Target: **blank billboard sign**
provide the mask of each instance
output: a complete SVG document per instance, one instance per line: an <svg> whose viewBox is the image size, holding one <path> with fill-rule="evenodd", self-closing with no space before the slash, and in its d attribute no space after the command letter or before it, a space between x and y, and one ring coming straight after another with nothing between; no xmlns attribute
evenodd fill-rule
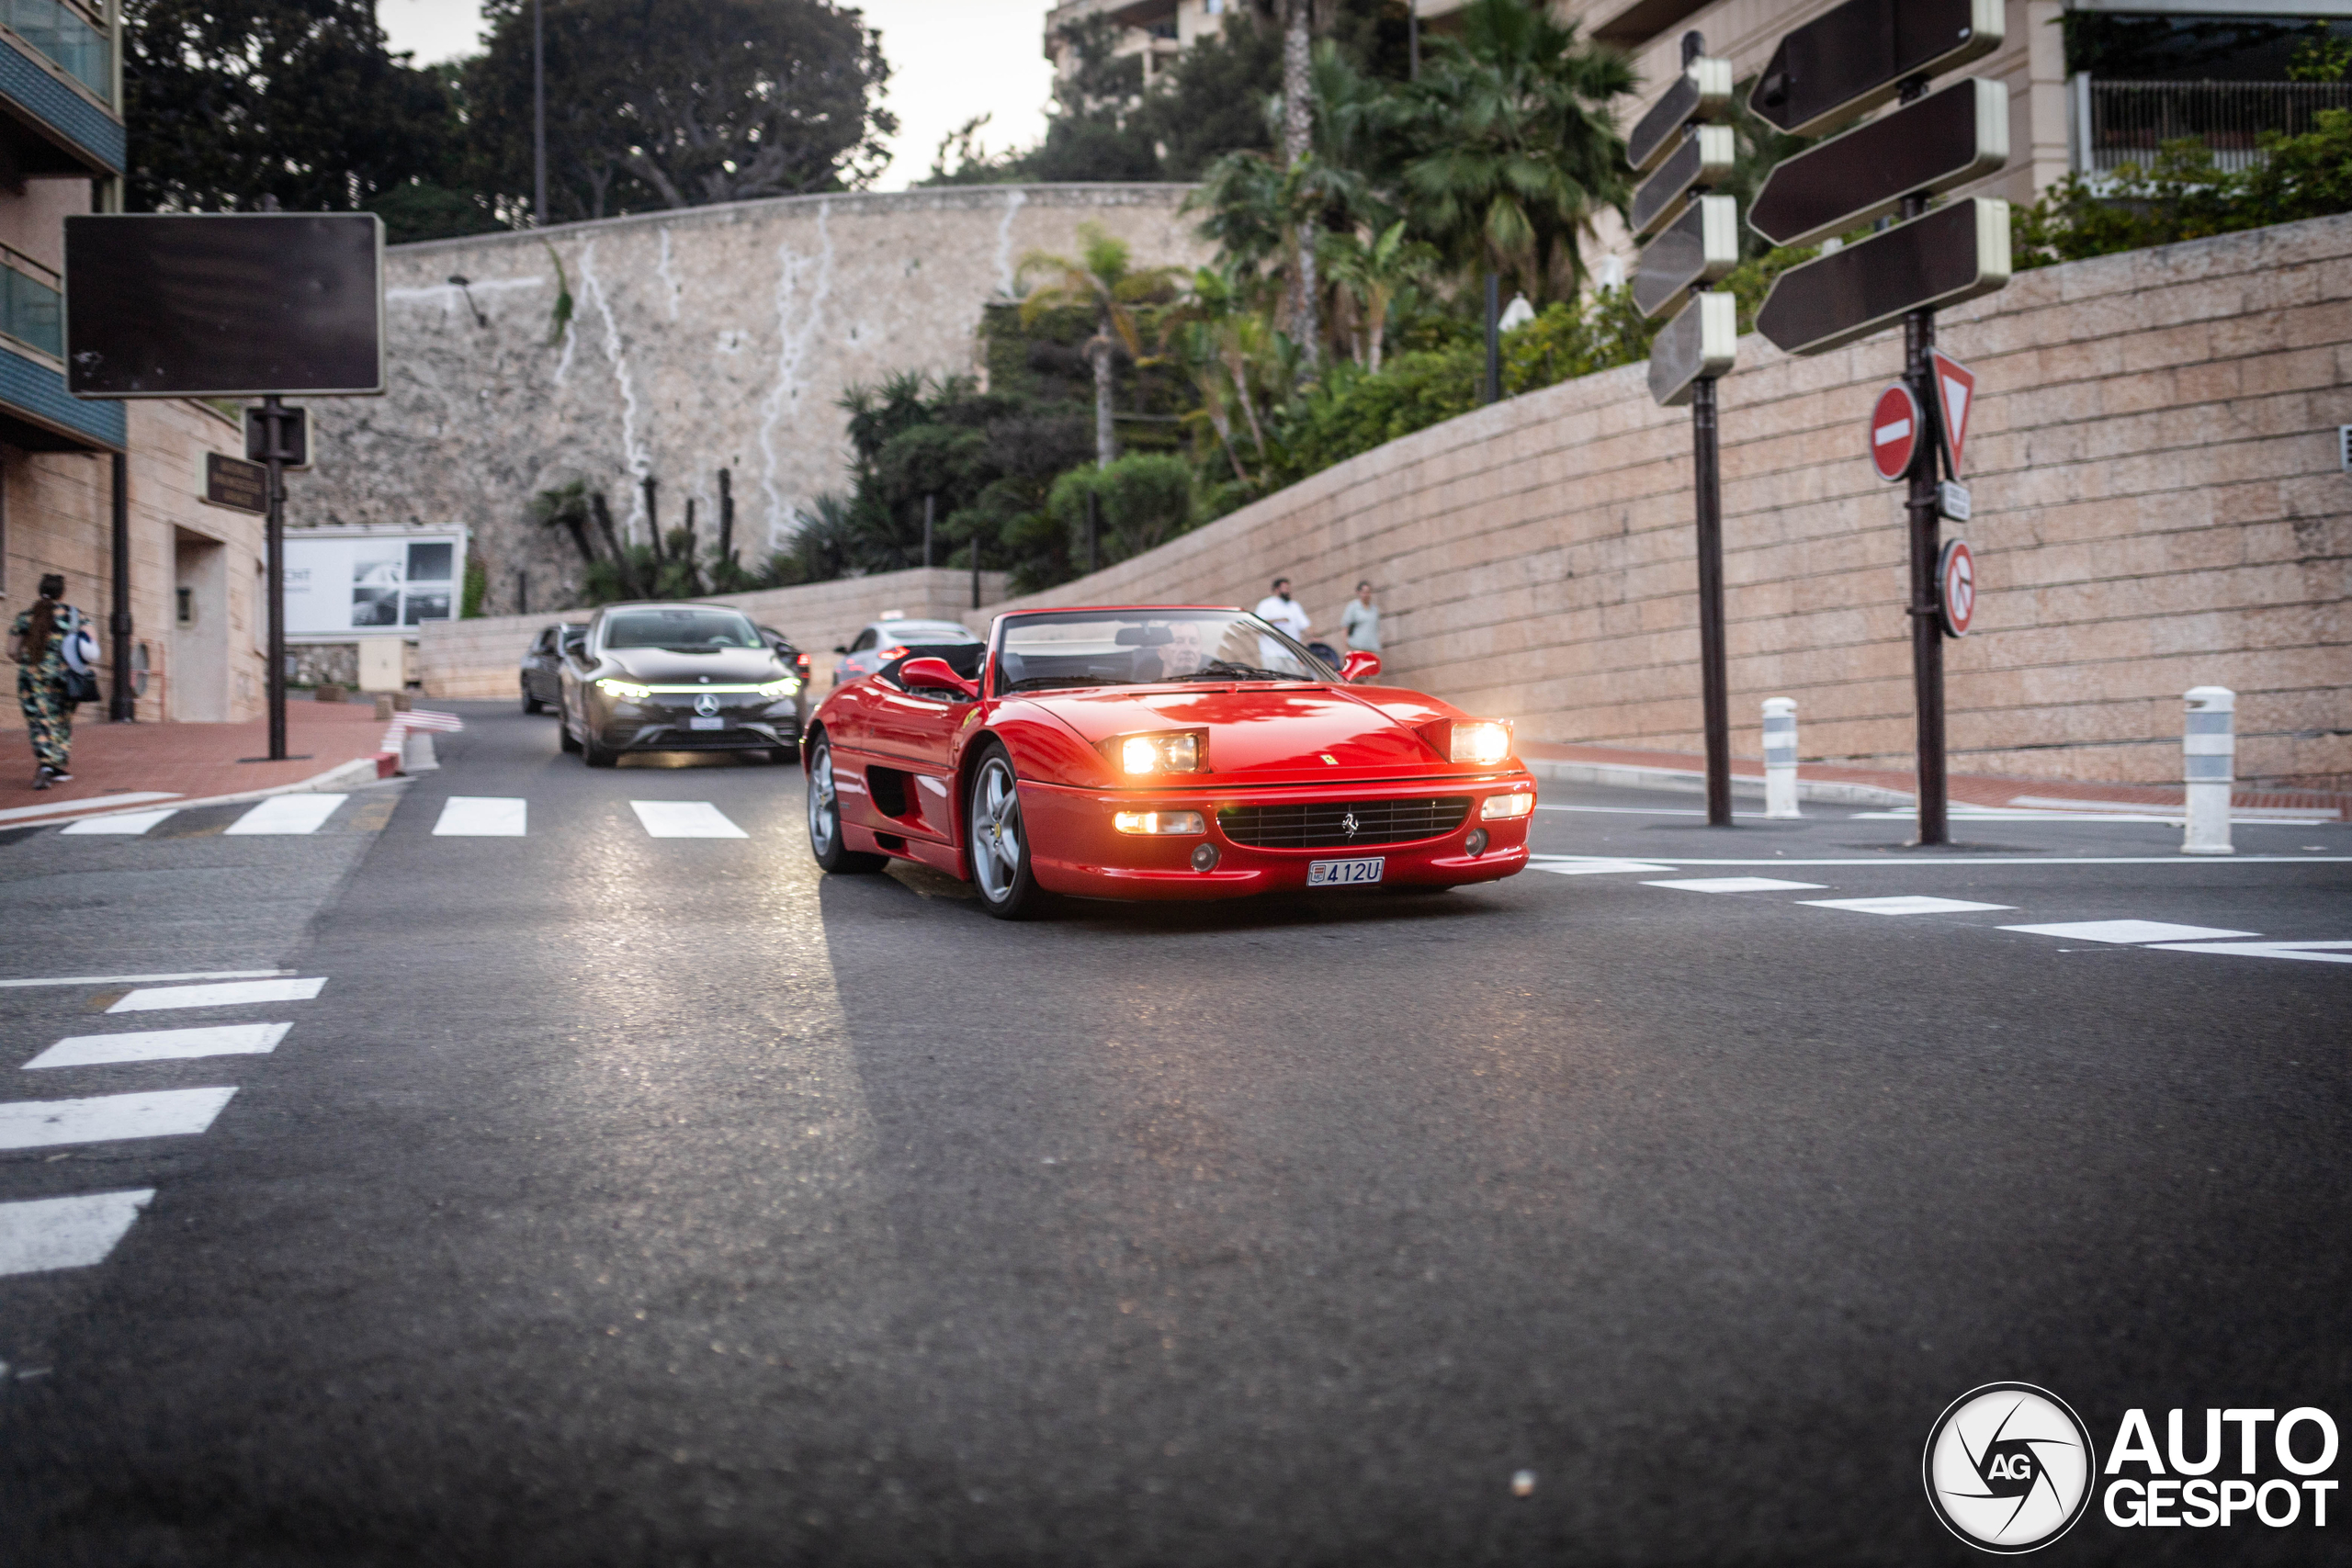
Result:
<svg viewBox="0 0 2352 1568"><path fill-rule="evenodd" d="M70 391L87 398L368 394L382 392L382 224L374 214L353 214L90 215L65 219L65 345Z"/></svg>

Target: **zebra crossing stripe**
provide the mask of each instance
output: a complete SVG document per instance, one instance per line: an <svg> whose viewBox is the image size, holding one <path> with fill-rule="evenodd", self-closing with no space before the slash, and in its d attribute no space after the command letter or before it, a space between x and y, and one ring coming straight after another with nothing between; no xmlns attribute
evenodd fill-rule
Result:
<svg viewBox="0 0 2352 1568"><path fill-rule="evenodd" d="M91 1098L0 1103L0 1151L153 1137L203 1134L237 1090L232 1086L189 1089L140 1092Z"/></svg>
<svg viewBox="0 0 2352 1568"><path fill-rule="evenodd" d="M177 808L164 808L156 810L121 813L75 820L61 829L62 835L141 835L177 813Z"/></svg>
<svg viewBox="0 0 2352 1568"><path fill-rule="evenodd" d="M154 1195L154 1189L144 1189L0 1203L0 1277L92 1266L104 1260Z"/></svg>
<svg viewBox="0 0 2352 1568"><path fill-rule="evenodd" d="M136 1011L311 999L318 996L326 982L323 977L237 981L217 984L147 987L131 990L106 1010L110 1014Z"/></svg>
<svg viewBox="0 0 2352 1568"><path fill-rule="evenodd" d="M447 799L433 832L436 836L526 836L527 800L516 797L452 796Z"/></svg>
<svg viewBox="0 0 2352 1568"><path fill-rule="evenodd" d="M269 797L259 802L223 830L225 835L307 835L316 832L349 796L343 794L293 794Z"/></svg>
<svg viewBox="0 0 2352 1568"><path fill-rule="evenodd" d="M704 838L743 839L749 836L709 802L634 801L629 803L649 835L657 838Z"/></svg>
<svg viewBox="0 0 2352 1568"><path fill-rule="evenodd" d="M293 1026L289 1022L204 1027L71 1037L58 1042L26 1064L25 1070L31 1070L272 1052Z"/></svg>

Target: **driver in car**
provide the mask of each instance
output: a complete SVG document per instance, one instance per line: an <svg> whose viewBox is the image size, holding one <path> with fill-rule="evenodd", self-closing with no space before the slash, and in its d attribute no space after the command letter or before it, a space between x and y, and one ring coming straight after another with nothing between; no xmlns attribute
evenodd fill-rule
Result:
<svg viewBox="0 0 2352 1568"><path fill-rule="evenodd" d="M1160 650L1166 678L1180 678L1198 671L1207 662L1201 626L1198 622L1183 621L1170 624L1171 642Z"/></svg>

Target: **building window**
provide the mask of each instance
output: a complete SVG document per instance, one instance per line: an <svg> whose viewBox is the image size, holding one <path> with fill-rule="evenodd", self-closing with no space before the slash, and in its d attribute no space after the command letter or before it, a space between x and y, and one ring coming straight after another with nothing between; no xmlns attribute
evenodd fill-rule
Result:
<svg viewBox="0 0 2352 1568"><path fill-rule="evenodd" d="M0 333L53 358L62 358L62 342L61 277L56 272L4 245L0 245Z"/></svg>
<svg viewBox="0 0 2352 1568"><path fill-rule="evenodd" d="M73 7L54 0L0 0L0 22L28 46L65 71L103 102L113 105L113 78L110 40L107 32Z"/></svg>

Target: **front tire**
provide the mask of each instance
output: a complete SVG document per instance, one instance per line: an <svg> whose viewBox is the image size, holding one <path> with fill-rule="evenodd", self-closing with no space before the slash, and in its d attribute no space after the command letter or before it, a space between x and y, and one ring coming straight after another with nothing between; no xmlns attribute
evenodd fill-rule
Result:
<svg viewBox="0 0 2352 1568"><path fill-rule="evenodd" d="M823 872L836 874L861 874L877 871L887 863L885 856L846 849L829 742L820 735L808 744L808 814L811 854Z"/></svg>
<svg viewBox="0 0 2352 1568"><path fill-rule="evenodd" d="M578 754L581 750L581 744L571 732L568 717L560 716L559 734L560 750L564 754Z"/></svg>
<svg viewBox="0 0 2352 1568"><path fill-rule="evenodd" d="M608 769L614 767L618 760L619 752L605 746L595 739L593 734L582 740L581 749L584 765L595 769Z"/></svg>
<svg viewBox="0 0 2352 1568"><path fill-rule="evenodd" d="M967 836L974 883L989 913L1001 919L1030 919L1042 911L1048 897L1034 879L1030 837L1021 812L1016 776L1009 756L1000 745L990 742L973 773L966 799Z"/></svg>
<svg viewBox="0 0 2352 1568"><path fill-rule="evenodd" d="M543 712L543 705L531 692L527 685L524 685L521 694L521 711L526 715L536 715Z"/></svg>

